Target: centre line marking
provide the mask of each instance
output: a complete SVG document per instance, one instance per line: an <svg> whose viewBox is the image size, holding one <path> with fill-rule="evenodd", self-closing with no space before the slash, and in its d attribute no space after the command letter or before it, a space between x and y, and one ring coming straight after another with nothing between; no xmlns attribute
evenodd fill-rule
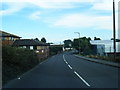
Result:
<svg viewBox="0 0 120 90"><path fill-rule="evenodd" d="M89 87L90 87L90 84L87 83L75 70L74 72L78 77L79 78ZM66 64L68 64L68 66L71 70L72 68L67 62L65 59L64 55L63 54L63 58Z"/></svg>
<svg viewBox="0 0 120 90"><path fill-rule="evenodd" d="M73 68L69 65L67 66L71 69Z"/></svg>
<svg viewBox="0 0 120 90"><path fill-rule="evenodd" d="M78 73L74 71L74 72L85 84L89 87L90 87L90 83L89 85Z"/></svg>
<svg viewBox="0 0 120 90"><path fill-rule="evenodd" d="M68 62L65 63L68 64Z"/></svg>
<svg viewBox="0 0 120 90"><path fill-rule="evenodd" d="M63 58L66 64L68 64L68 63L65 58L63 54Z"/></svg>

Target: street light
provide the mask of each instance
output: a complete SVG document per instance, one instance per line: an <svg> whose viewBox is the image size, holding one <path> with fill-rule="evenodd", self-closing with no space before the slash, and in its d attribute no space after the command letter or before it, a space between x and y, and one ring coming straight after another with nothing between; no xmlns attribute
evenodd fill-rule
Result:
<svg viewBox="0 0 120 90"><path fill-rule="evenodd" d="M78 38L79 42L79 55L80 53L80 33L78 32L73 32L76 33L79 35L79 40Z"/></svg>

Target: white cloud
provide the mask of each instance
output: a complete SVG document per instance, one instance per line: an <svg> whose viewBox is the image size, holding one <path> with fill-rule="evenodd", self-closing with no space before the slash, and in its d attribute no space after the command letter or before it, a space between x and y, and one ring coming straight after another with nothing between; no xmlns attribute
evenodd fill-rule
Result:
<svg viewBox="0 0 120 90"><path fill-rule="evenodd" d="M25 7L21 6L23 4L25 6L31 7L27 5L29 4L30 6L30 4L38 7L41 8L49 9L49 8L53 9L64 8L73 8L80 7L80 5L76 5L76 3L88 3L93 5L94 6L90 9L93 10L112 10L112 0L1 0L0 2L5 3L10 3L9 6L11 7L5 10L0 11L0 15L5 15L14 13L19 11L23 8ZM119 0L115 0L116 2L116 11L118 6L117 3ZM10 4L12 3L17 3L15 4ZM11 8L12 7L14 8Z"/></svg>
<svg viewBox="0 0 120 90"><path fill-rule="evenodd" d="M58 3L63 2L92 2L96 0L33 0L35 1L31 0L1 0L0 2L60 2Z"/></svg>
<svg viewBox="0 0 120 90"><path fill-rule="evenodd" d="M4 1L0 1L4 3L8 3L12 2L13 4L13 2L22 3L27 3L38 6L38 7L43 8L73 8L77 6L73 4L76 3L83 3L92 2L95 0L2 0Z"/></svg>
<svg viewBox="0 0 120 90"><path fill-rule="evenodd" d="M91 15L88 16L87 14L69 14L71 15L66 15L55 18L57 19L51 20L53 19L49 20L46 20L46 22L53 26L59 27L63 27L72 28L70 27L77 28L75 27L84 28L92 28L90 27L97 29L103 29L112 30L112 16L97 16L93 15L89 16Z"/></svg>
<svg viewBox="0 0 120 90"><path fill-rule="evenodd" d="M93 2L93 6L92 9L97 10L103 10L106 11L104 10L112 11L113 7L113 0L97 0ZM115 4L116 12L118 9L118 3L120 0L115 0Z"/></svg>
<svg viewBox="0 0 120 90"><path fill-rule="evenodd" d="M2 10L0 11L0 15L8 15L19 11L25 7L25 4L18 3L20 4L16 3L10 3L8 4L7 2L8 8L9 9Z"/></svg>
<svg viewBox="0 0 120 90"><path fill-rule="evenodd" d="M38 7L47 9L52 8L50 9L56 8L54 9L59 8L73 8L78 7L74 4L77 3L89 3L93 5L93 8L92 6L91 11L98 10L110 11L111 10L112 12L112 1L114 0L4 0L0 1L1 2L10 3L9 6L11 7L5 10L0 11L0 15L4 15L11 14L17 12L25 7L27 7L28 3L30 5L34 5ZM93 27L98 28L111 29L112 25L112 16L93 16L95 15L88 16L87 14L83 13L81 14L74 14L62 16L54 20L46 20L46 21L54 26L72 27ZM40 19L40 14L42 13L38 12L34 12L36 13L32 13L29 17L29 18L34 19ZM117 2L120 0L115 0L116 2L116 8L117 6Z"/></svg>
<svg viewBox="0 0 120 90"><path fill-rule="evenodd" d="M32 13L29 17L31 19L36 20L40 19L41 12L36 12Z"/></svg>

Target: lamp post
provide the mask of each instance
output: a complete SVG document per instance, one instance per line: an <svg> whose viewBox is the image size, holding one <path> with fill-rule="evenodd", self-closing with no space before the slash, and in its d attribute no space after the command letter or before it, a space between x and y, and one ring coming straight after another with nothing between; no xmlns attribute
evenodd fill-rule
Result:
<svg viewBox="0 0 120 90"><path fill-rule="evenodd" d="M113 35L114 41L113 39L114 43L114 61L116 58L116 33L115 28L116 30L115 25L115 0L113 0Z"/></svg>
<svg viewBox="0 0 120 90"><path fill-rule="evenodd" d="M80 53L80 33L78 32L73 32L76 33L79 35L79 40L78 38L79 42L79 55Z"/></svg>

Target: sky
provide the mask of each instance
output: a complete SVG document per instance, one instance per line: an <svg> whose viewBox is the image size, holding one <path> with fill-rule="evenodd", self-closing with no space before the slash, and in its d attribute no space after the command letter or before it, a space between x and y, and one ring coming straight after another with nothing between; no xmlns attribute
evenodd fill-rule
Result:
<svg viewBox="0 0 120 90"><path fill-rule="evenodd" d="M46 37L47 42L52 42L57 44L61 43L65 40L69 39L73 40L73 39L78 37L78 34L74 33L74 32L78 32L80 33L80 37L90 37L93 39L94 37L98 37L102 39L103 40L110 40L113 36L113 26L112 21L113 23L112 17L113 19L112 10L112 5L113 0L0 0L0 30L1 30L17 35L22 37L22 39L32 39L37 38L41 39L42 37ZM115 0L116 14L116 30L118 30L118 3L120 0Z"/></svg>

